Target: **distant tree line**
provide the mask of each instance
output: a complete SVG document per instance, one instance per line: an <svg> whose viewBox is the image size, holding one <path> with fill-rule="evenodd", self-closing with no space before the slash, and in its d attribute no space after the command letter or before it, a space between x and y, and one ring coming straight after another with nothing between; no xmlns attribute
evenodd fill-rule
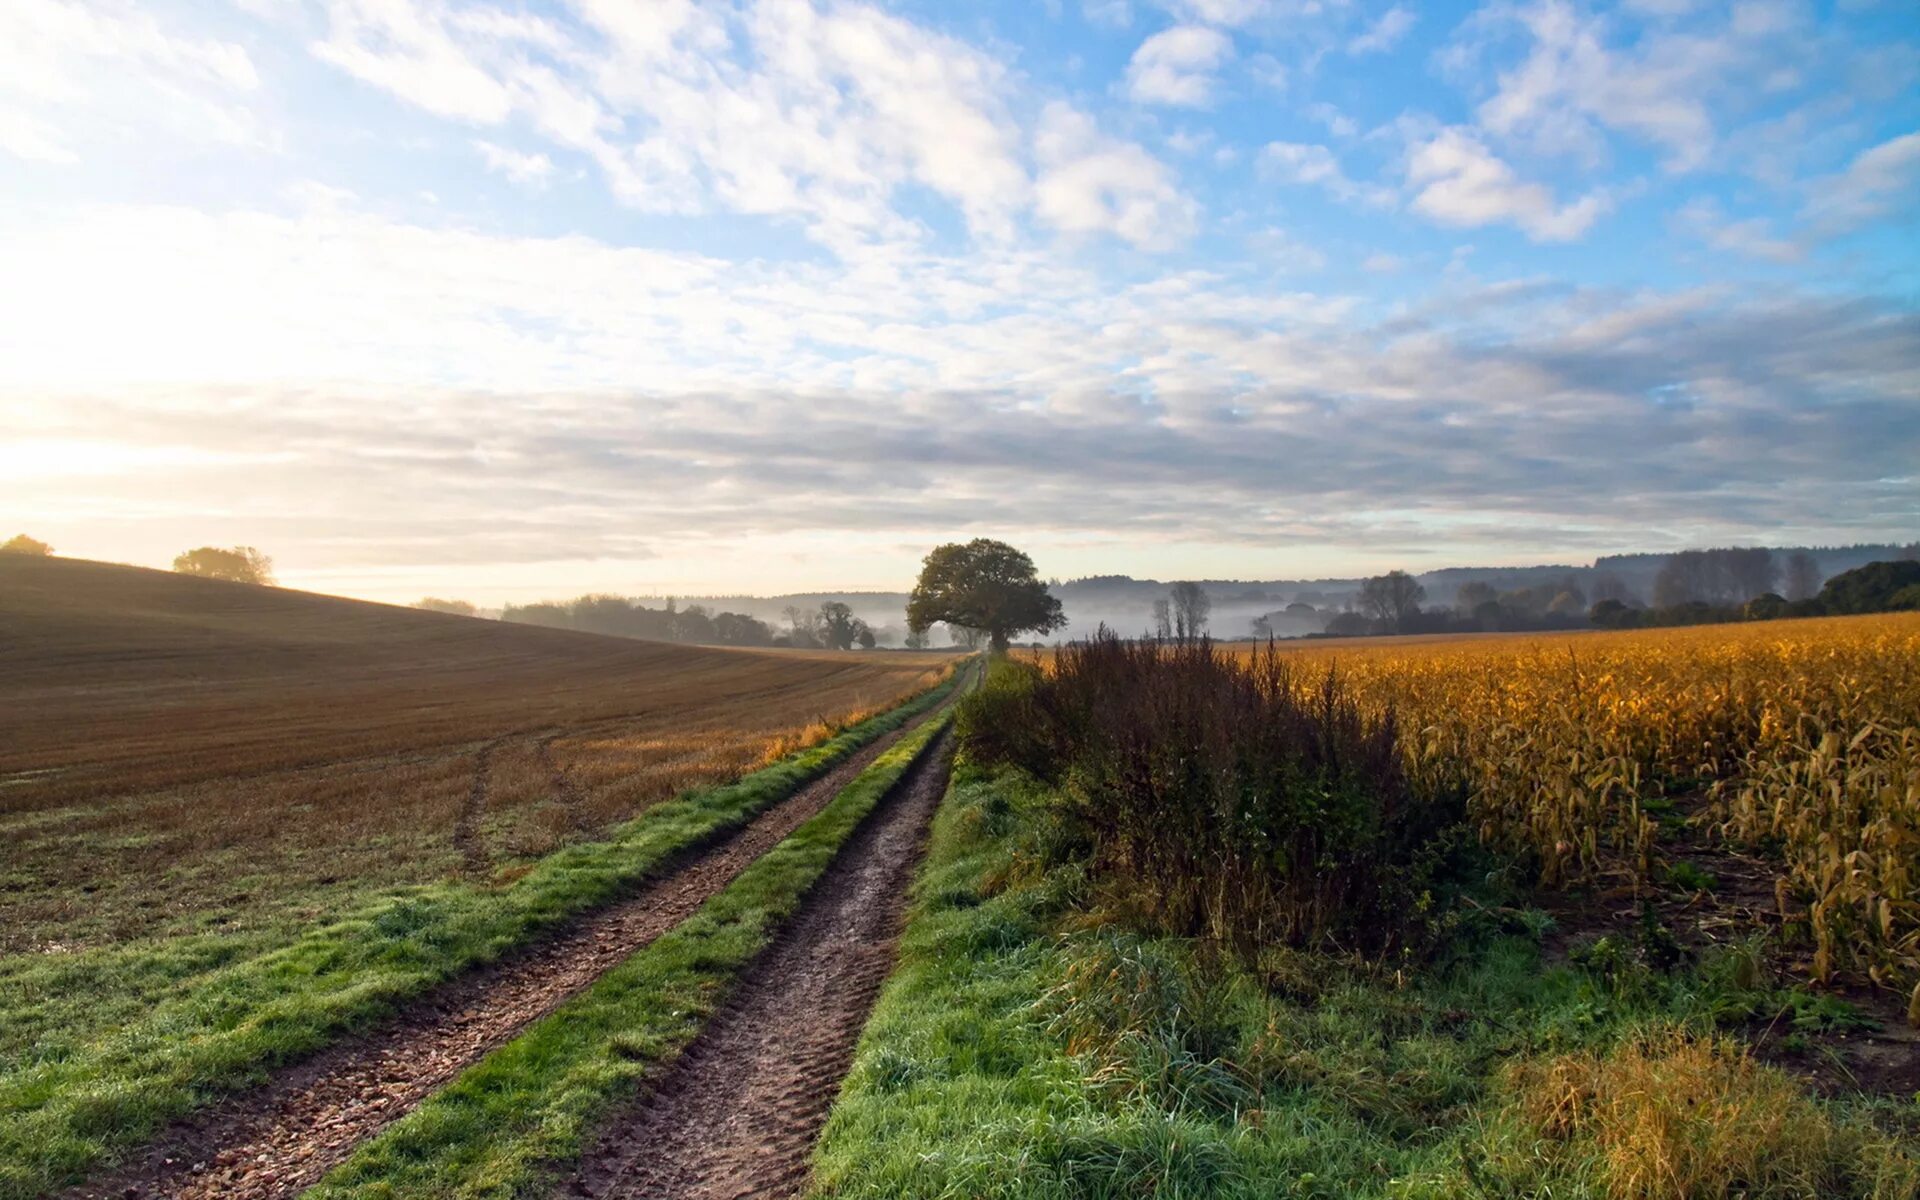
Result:
<svg viewBox="0 0 1920 1200"><path fill-rule="evenodd" d="M500 615L504 621L610 635L691 644L755 646L776 645L776 631L766 623L742 614L711 611L697 603L681 609L672 598L661 608L652 608L618 595L588 594L569 601L548 601L522 605L507 604Z"/></svg>
<svg viewBox="0 0 1920 1200"><path fill-rule="evenodd" d="M842 601L826 601L813 610L789 605L784 628L744 614L713 610L697 603L681 607L672 597L659 609L613 594L590 594L568 601L505 606L501 620L610 635L689 644L758 647L784 647L848 650L857 647L871 650L877 643L875 632ZM417 603L416 607L472 615L472 606L459 601L443 601L430 598Z"/></svg>
<svg viewBox="0 0 1920 1200"><path fill-rule="evenodd" d="M1654 579L1652 604L1643 603L1608 572L1596 572L1586 588L1573 573L1551 583L1503 591L1477 580L1459 586L1451 606L1424 607L1426 588L1403 570L1365 579L1358 595L1358 609L1334 614L1319 637L1458 632L1541 631L1587 627L1641 628L1920 609L1920 562L1910 558L1871 563L1824 580L1812 555L1798 551L1779 564L1767 548L1734 548L1680 551L1667 559Z"/></svg>

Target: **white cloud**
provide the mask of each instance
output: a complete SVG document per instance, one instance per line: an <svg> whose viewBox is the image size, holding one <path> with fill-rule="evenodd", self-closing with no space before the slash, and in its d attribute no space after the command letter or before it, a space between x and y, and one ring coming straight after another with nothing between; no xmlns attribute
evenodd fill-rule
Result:
<svg viewBox="0 0 1920 1200"><path fill-rule="evenodd" d="M1282 6L1274 0L1160 0L1164 7L1185 20L1225 27L1240 27L1252 24L1275 13Z"/></svg>
<svg viewBox="0 0 1920 1200"><path fill-rule="evenodd" d="M511 89L476 61L445 13L437 5L406 0L328 0L329 35L312 47L315 55L352 75L437 115L483 124L499 124L513 112L514 99Z"/></svg>
<svg viewBox="0 0 1920 1200"><path fill-rule="evenodd" d="M1217 82L1214 72L1234 55L1232 40L1216 29L1192 25L1175 27L1156 34L1138 46L1126 71L1128 93L1135 102L1192 107L1208 105Z"/></svg>
<svg viewBox="0 0 1920 1200"><path fill-rule="evenodd" d="M1749 257L1780 263L1798 262L1805 257L1805 246L1776 235L1770 222L1762 218L1729 220L1717 202L1707 197L1699 197L1689 202L1674 214L1674 224L1683 232L1703 241L1712 247Z"/></svg>
<svg viewBox="0 0 1920 1200"><path fill-rule="evenodd" d="M1411 147L1407 171L1407 184L1417 190L1410 207L1442 224L1469 228L1503 222L1517 225L1534 241L1565 241L1578 239L1612 206L1604 193L1593 192L1567 205L1558 205L1551 191L1543 185L1523 181L1470 131L1452 126Z"/></svg>
<svg viewBox="0 0 1920 1200"><path fill-rule="evenodd" d="M723 208L738 212L798 218L816 238L839 248L877 237L912 237L915 229L893 209L893 193L906 184L920 184L957 205L976 234L1005 238L1032 197L1030 177L1019 156L1022 133L1006 102L1012 84L1000 62L971 46L870 7L847 5L823 11L809 4L759 0L740 11L733 27L720 10L676 0L641 10L610 0L581 0L591 35L575 34L542 21L484 10L445 10L426 0L333 0L333 30L317 52L336 65L429 111L489 126L523 114L546 136L600 164L617 196L642 210L681 212Z"/></svg>
<svg viewBox="0 0 1920 1200"><path fill-rule="evenodd" d="M1417 19L1413 11L1396 4L1386 12L1363 33L1351 39L1347 46L1348 53L1356 56L1387 51L1393 47L1413 28Z"/></svg>
<svg viewBox="0 0 1920 1200"><path fill-rule="evenodd" d="M1916 191L1920 191L1920 131L1895 137L1859 153L1843 171L1815 182L1804 213L1825 233L1840 233L1853 230L1898 210L1913 211Z"/></svg>
<svg viewBox="0 0 1920 1200"><path fill-rule="evenodd" d="M1362 269L1372 273L1387 274L1396 273L1405 267L1405 261L1399 257L1385 252L1377 252L1370 255L1361 262Z"/></svg>
<svg viewBox="0 0 1920 1200"><path fill-rule="evenodd" d="M1359 131L1357 123L1334 105L1324 102L1317 102L1308 106L1306 110L1307 115L1324 125L1332 135L1338 138L1349 138Z"/></svg>
<svg viewBox="0 0 1920 1200"><path fill-rule="evenodd" d="M1261 260L1282 271L1310 273L1322 270L1327 265L1327 257L1321 249L1303 241L1283 229L1269 228L1260 231L1248 239L1249 246Z"/></svg>
<svg viewBox="0 0 1920 1200"><path fill-rule="evenodd" d="M64 0L11 0L0 6L0 149L26 159L62 164L80 161L76 143L162 136L187 142L251 143L262 139L257 123L240 98L258 88L259 78L246 49L227 41L181 35L135 4L105 0L91 5Z"/></svg>
<svg viewBox="0 0 1920 1200"><path fill-rule="evenodd" d="M1259 164L1265 174L1289 182L1320 187L1339 199L1358 202L1373 207L1384 208L1394 205L1395 196L1392 190L1378 185L1358 182L1348 177L1337 159L1327 147L1315 144L1273 142L1266 145L1260 153Z"/></svg>
<svg viewBox="0 0 1920 1200"><path fill-rule="evenodd" d="M556 169L550 158L542 153L524 153L477 138L474 143L488 170L503 175L512 182L533 186L544 186Z"/></svg>
<svg viewBox="0 0 1920 1200"><path fill-rule="evenodd" d="M1143 247L1165 247L1179 243L1191 234L1197 213L1196 205L1180 191L1167 168L1136 144L1102 135L1092 119L1060 101L1044 109L1035 136L1035 150L1041 171L1035 188L1039 218L1065 233L1107 232Z"/></svg>
<svg viewBox="0 0 1920 1200"><path fill-rule="evenodd" d="M0 149L20 159L60 165L70 165L79 162L79 156L63 142L57 130L49 124L24 111L0 109Z"/></svg>
<svg viewBox="0 0 1920 1200"><path fill-rule="evenodd" d="M1706 98L1745 57L1744 49L1733 36L1699 36L1657 31L1645 35L1632 52L1610 48L1606 20L1587 16L1567 0L1543 0L1518 11L1518 19L1533 40L1529 55L1516 69L1500 73L1498 92L1479 107L1478 115L1486 129L1503 136L1527 138L1543 149L1596 160L1604 153L1598 126L1625 131L1664 146L1668 170L1687 171L1702 165L1715 145L1716 131Z"/></svg>

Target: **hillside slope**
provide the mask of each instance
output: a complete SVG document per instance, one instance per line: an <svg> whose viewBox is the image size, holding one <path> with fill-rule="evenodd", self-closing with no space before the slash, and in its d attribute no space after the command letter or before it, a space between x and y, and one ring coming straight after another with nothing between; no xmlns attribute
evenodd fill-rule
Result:
<svg viewBox="0 0 1920 1200"><path fill-rule="evenodd" d="M0 955L28 944L90 944L207 921L250 923L269 895L290 900L305 882L326 890L428 880L451 870L483 878L631 815L680 790L730 777L852 715L887 707L931 682L946 660L932 654L747 651L681 646L514 625L108 564L0 555L0 928Z"/></svg>

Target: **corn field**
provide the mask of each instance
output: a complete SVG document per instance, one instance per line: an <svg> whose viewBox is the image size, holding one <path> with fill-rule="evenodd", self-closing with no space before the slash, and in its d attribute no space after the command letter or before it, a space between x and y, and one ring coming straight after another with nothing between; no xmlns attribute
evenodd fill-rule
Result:
<svg viewBox="0 0 1920 1200"><path fill-rule="evenodd" d="M1478 833L1488 845L1530 857L1550 887L1617 870L1645 880L1659 867L1658 810L1686 813L1694 836L1764 849L1780 863L1777 896L1783 920L1810 939L1813 974L1823 982L1845 972L1905 990L1920 982L1920 614L1899 614L1571 635L1301 646L1290 651L1306 664L1331 665L1362 703L1396 709L1410 777L1424 783L1465 783Z"/></svg>
<svg viewBox="0 0 1920 1200"><path fill-rule="evenodd" d="M1824 982L1840 970L1862 972L1884 985L1905 987L1920 976L1920 614L1901 614L1527 638L1301 648L1298 655L1330 661L1358 696L1397 708L1412 774L1424 780L1463 779L1483 841L1536 857L1544 883L1554 884L1622 866L1644 879L1656 868L1658 823L1646 808L1650 801L1679 801L1701 834L1742 845L1776 847L1783 875L1777 889L1784 919L1803 925L1814 946L1813 974Z"/></svg>

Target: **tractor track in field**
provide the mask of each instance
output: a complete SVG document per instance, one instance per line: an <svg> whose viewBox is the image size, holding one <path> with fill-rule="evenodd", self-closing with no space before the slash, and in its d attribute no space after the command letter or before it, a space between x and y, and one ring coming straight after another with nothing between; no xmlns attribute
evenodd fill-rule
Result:
<svg viewBox="0 0 1920 1200"><path fill-rule="evenodd" d="M548 775L553 794L567 813L572 826L578 831L585 831L590 825L587 810L587 796L553 753L553 744L567 733L559 731L542 736L536 743L537 758Z"/></svg>
<svg viewBox="0 0 1920 1200"><path fill-rule="evenodd" d="M471 878L483 878L491 868L491 856L486 846L482 826L488 801L492 756L508 739L500 736L481 745L474 757L474 768L469 794L458 815L452 837L453 844L461 855L463 872Z"/></svg>
<svg viewBox="0 0 1920 1200"><path fill-rule="evenodd" d="M279 1070L265 1083L209 1106L177 1123L123 1163L58 1194L65 1200L276 1200L309 1187L365 1140L406 1114L462 1071L692 914L754 861L817 813L875 759L909 732L944 713L961 691L856 752L825 774L769 807L740 829L669 859L630 896L586 915L506 958L453 979L362 1033L342 1038L301 1063ZM483 794L484 774L476 773L475 791Z"/></svg>
<svg viewBox="0 0 1920 1200"><path fill-rule="evenodd" d="M666 1066L641 1096L604 1123L575 1171L555 1187L554 1197L732 1200L796 1196L809 1185L811 1150L834 1102L869 1014L895 961L898 939L904 926L908 889L947 784L951 734L946 732L846 843L796 914L748 970L733 994L681 1056Z"/></svg>

